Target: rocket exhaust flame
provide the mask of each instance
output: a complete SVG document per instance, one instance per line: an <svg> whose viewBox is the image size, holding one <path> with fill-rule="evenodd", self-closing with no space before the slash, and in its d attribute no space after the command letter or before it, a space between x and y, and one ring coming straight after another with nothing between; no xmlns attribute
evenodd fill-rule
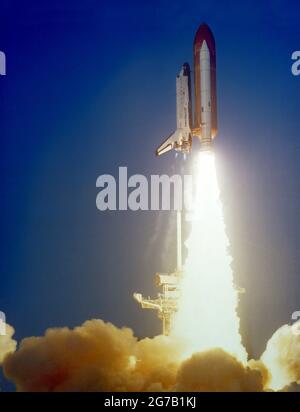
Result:
<svg viewBox="0 0 300 412"><path fill-rule="evenodd" d="M188 254L183 270L180 298L178 304L178 311L175 318L172 334L185 340L187 347L185 358L193 353L213 348L220 348L235 356L239 360L244 363L247 361L247 354L241 342L241 337L239 331L239 319L237 313L238 293L234 286L231 265L231 257L227 249L229 244L225 231L217 181L214 155L210 152L201 152L196 160L195 174L196 184L195 202L192 214L192 226L190 235L186 243Z"/></svg>

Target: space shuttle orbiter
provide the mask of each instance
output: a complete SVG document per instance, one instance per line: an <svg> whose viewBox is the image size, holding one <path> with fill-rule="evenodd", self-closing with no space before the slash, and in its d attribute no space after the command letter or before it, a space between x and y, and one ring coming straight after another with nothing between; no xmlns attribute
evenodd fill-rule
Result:
<svg viewBox="0 0 300 412"><path fill-rule="evenodd" d="M205 24L201 24L196 33L194 41L194 104L195 108L194 113L194 120L192 113L191 86L190 68L187 62L185 63L176 79L177 128L156 150L156 155L161 155L173 149L186 153L190 152L192 145L192 137L199 137L202 151L210 149L212 140L217 135L217 116L216 93L216 53L214 37L209 27Z"/></svg>
<svg viewBox="0 0 300 412"><path fill-rule="evenodd" d="M157 148L156 153L157 155L161 155L173 149L188 154L191 148L192 140L191 130L192 124L192 115L191 92L191 87L190 68L188 63L185 63L176 79L176 105L177 129Z"/></svg>

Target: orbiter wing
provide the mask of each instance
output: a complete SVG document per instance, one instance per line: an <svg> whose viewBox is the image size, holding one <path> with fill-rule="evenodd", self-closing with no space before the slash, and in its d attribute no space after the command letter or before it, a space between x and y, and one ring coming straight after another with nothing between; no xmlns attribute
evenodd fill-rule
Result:
<svg viewBox="0 0 300 412"><path fill-rule="evenodd" d="M178 143L178 141L179 135L177 130L170 135L168 137L156 150L156 155L159 156L175 148Z"/></svg>

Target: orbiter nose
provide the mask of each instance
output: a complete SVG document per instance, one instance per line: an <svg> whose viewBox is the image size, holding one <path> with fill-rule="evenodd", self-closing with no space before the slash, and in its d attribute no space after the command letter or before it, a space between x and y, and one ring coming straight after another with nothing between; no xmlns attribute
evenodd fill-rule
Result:
<svg viewBox="0 0 300 412"><path fill-rule="evenodd" d="M190 74L190 67L188 63L184 63L182 66L182 74L185 76L189 76Z"/></svg>

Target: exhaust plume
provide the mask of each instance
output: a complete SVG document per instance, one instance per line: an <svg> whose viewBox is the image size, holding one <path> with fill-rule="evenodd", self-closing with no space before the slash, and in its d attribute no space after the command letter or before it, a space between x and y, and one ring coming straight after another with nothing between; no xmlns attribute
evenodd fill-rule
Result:
<svg viewBox="0 0 300 412"><path fill-rule="evenodd" d="M189 356L195 352L216 348L220 348L234 356L243 363L247 363L247 353L243 346L239 329L241 324L237 313L238 301L238 292L234 285L231 264L232 259L228 250L229 242L226 234L216 172L214 153L202 151L196 159L195 170L195 200L193 209L191 233L186 243L188 254L184 265L178 309L174 320L173 335L186 340L187 347L184 356Z"/></svg>

